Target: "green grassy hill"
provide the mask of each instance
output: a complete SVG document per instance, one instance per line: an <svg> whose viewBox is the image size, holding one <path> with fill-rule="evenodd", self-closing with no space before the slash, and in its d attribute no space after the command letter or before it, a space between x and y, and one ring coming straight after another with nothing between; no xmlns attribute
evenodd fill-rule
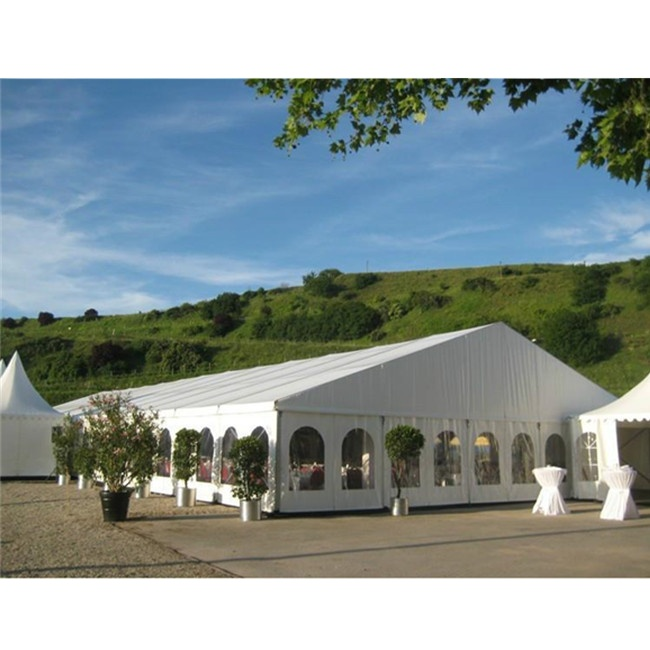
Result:
<svg viewBox="0 0 650 650"><path fill-rule="evenodd" d="M102 316L89 312L76 318L56 318L47 325L47 313L36 318L2 319L1 354L6 363L17 348L35 388L52 405L101 390L132 387L179 378L304 358L404 340L500 321L529 337L614 394L622 395L650 372L650 257L640 260L590 267L544 264L387 273L343 274L331 270L312 275L301 287L251 291L241 294L225 294L199 304L185 304L168 310L119 316ZM561 309L580 317L558 341L549 319ZM594 281L601 284L590 294Z"/></svg>

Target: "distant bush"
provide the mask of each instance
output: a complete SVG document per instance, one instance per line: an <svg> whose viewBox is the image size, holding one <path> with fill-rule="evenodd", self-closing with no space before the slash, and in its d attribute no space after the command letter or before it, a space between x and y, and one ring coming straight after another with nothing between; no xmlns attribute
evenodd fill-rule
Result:
<svg viewBox="0 0 650 650"><path fill-rule="evenodd" d="M518 275L522 275L522 271L517 269L514 269L508 266L504 266L501 270L501 275L504 276Z"/></svg>
<svg viewBox="0 0 650 650"><path fill-rule="evenodd" d="M420 291L412 292L408 300L408 307L411 309L417 307L423 310L423 311L435 309L440 309L452 303L453 300L451 296L436 294L424 290Z"/></svg>
<svg viewBox="0 0 650 650"><path fill-rule="evenodd" d="M2 318L2 327L8 329L14 329L18 327L19 325L17 321L13 318L12 317Z"/></svg>
<svg viewBox="0 0 650 650"><path fill-rule="evenodd" d="M315 296L320 297L331 298L336 296L342 291L344 287L336 283L335 279L343 274L337 269L326 269L317 274L311 273L303 276L303 284L305 291Z"/></svg>
<svg viewBox="0 0 650 650"><path fill-rule="evenodd" d="M636 264L634 268L633 278L631 283L633 288L641 298L640 307L645 308L650 306L650 256L647 256Z"/></svg>
<svg viewBox="0 0 650 650"><path fill-rule="evenodd" d="M314 341L351 340L360 338L368 334L381 324L381 319L378 312L362 303L353 301L348 302L338 301L325 307L320 314L308 315L292 314L282 318L274 319L269 316L262 316L253 323L252 330L254 338L299 341Z"/></svg>
<svg viewBox="0 0 650 650"><path fill-rule="evenodd" d="M39 312L37 319L41 326L46 326L51 324L55 322L55 319L53 314L49 312Z"/></svg>
<svg viewBox="0 0 650 650"><path fill-rule="evenodd" d="M159 365L160 371L167 374L177 374L181 372L189 373L194 371L199 368L202 363L205 352L204 346L194 343L189 343L181 341L156 341L149 348L146 354L146 363Z"/></svg>
<svg viewBox="0 0 650 650"><path fill-rule="evenodd" d="M608 348L608 342L599 332L597 320L585 312L568 309L561 309L547 315L541 326L542 345L549 352L568 364L587 365L600 361L606 357Z"/></svg>
<svg viewBox="0 0 650 650"><path fill-rule="evenodd" d="M106 341L96 345L91 348L89 365L93 371L109 371L115 373L123 373L128 369L127 364L127 355L126 351L122 346L111 341Z"/></svg>
<svg viewBox="0 0 650 650"><path fill-rule="evenodd" d="M529 289L535 287L539 282L539 278L534 276L527 276L523 278L521 282L521 286L525 289Z"/></svg>
<svg viewBox="0 0 650 650"><path fill-rule="evenodd" d="M232 292L226 292L221 294L212 300L201 303L200 310L201 316L207 320L211 321L216 317L222 315L228 315L235 319L240 316L242 309L242 302L239 294Z"/></svg>
<svg viewBox="0 0 650 650"><path fill-rule="evenodd" d="M463 282L462 289L466 291L480 291L486 293L493 293L497 291L498 287L495 282L488 278L483 276L477 276L479 277L469 278Z"/></svg>
<svg viewBox="0 0 650 650"><path fill-rule="evenodd" d="M372 285L378 282L380 278L377 274L373 273L364 273L354 274L353 284L355 289L360 290Z"/></svg>
<svg viewBox="0 0 650 650"><path fill-rule="evenodd" d="M233 317L227 313L216 313L212 320L210 332L212 336L224 336L234 329L237 324Z"/></svg>
<svg viewBox="0 0 650 650"><path fill-rule="evenodd" d="M582 265L573 267L572 275L573 277L573 289L571 295L574 306L581 306L603 301L606 296L609 280L612 273L612 269L601 265L596 265L586 266Z"/></svg>
<svg viewBox="0 0 650 650"><path fill-rule="evenodd" d="M84 313L84 320L87 321L94 321L98 319L99 315L97 310L92 308L87 310Z"/></svg>

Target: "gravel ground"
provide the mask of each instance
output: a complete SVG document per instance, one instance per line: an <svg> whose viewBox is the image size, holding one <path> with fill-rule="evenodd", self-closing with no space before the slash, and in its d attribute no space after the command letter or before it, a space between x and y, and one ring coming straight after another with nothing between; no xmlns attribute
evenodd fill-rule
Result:
<svg viewBox="0 0 650 650"><path fill-rule="evenodd" d="M0 537L1 541L0 578L213 578L234 577L226 572L194 558L187 557L129 530L129 521L173 517L213 515L228 509L216 504L198 504L192 508L177 508L173 497L154 495L144 499L131 498L128 519L121 524L103 522L98 488L79 490L75 482L61 487L52 481L3 481L0 486Z"/></svg>

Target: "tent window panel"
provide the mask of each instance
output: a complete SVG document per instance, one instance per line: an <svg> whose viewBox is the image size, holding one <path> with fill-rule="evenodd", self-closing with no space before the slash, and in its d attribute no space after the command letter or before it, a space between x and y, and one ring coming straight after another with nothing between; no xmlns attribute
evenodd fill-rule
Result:
<svg viewBox="0 0 650 650"><path fill-rule="evenodd" d="M545 444L545 463L547 466L551 466L563 468L567 468L566 457L566 450L563 438L559 434L555 433L550 435Z"/></svg>
<svg viewBox="0 0 650 650"><path fill-rule="evenodd" d="M324 452L324 441L318 431L310 427L300 427L292 436L289 447L290 461L290 478L289 487L290 491L323 490L325 479Z"/></svg>
<svg viewBox="0 0 650 650"><path fill-rule="evenodd" d="M157 475L163 477L171 477L171 471L172 439L168 429L163 429L160 435L158 443L158 462L156 472Z"/></svg>
<svg viewBox="0 0 650 650"><path fill-rule="evenodd" d="M499 452L498 442L493 434L489 432L484 432L477 437L474 444L474 467L476 480L478 485L496 485L500 484Z"/></svg>
<svg viewBox="0 0 650 650"><path fill-rule="evenodd" d="M197 478L198 482L212 482L212 471L214 451L214 439L209 428L204 428L201 432L199 462L199 466Z"/></svg>
<svg viewBox="0 0 650 650"><path fill-rule="evenodd" d="M440 487L457 486L462 484L461 469L461 446L460 441L453 431L442 431L436 438L434 444L434 482L435 486Z"/></svg>
<svg viewBox="0 0 650 650"><path fill-rule="evenodd" d="M532 471L534 467L534 447L532 438L527 433L520 433L514 439L512 445L512 484L531 484L536 482Z"/></svg>
<svg viewBox="0 0 650 650"><path fill-rule="evenodd" d="M361 489L374 489L374 444L370 435L364 429L354 429L346 434L342 444L342 464L341 468L342 484L342 489L346 490Z"/></svg>
<svg viewBox="0 0 650 650"><path fill-rule="evenodd" d="M590 431L581 435L576 442L580 476L580 481L599 481L597 457L597 442L596 435Z"/></svg>
<svg viewBox="0 0 650 650"><path fill-rule="evenodd" d="M222 444L220 464L220 484L233 485L235 481L233 468L233 464L229 457L232 446L237 437L237 432L233 427L229 427L226 431L223 438Z"/></svg>
<svg viewBox="0 0 650 650"><path fill-rule="evenodd" d="M264 480L268 488L268 480L269 464L268 460L269 454L269 441L268 434L263 426L257 426L250 435L260 441L266 453L265 473Z"/></svg>
<svg viewBox="0 0 650 650"><path fill-rule="evenodd" d="M547 439L545 447L545 464L548 466L560 467L566 469L566 447L563 439L559 434L554 433ZM562 480L563 482L567 482L567 476L566 473Z"/></svg>

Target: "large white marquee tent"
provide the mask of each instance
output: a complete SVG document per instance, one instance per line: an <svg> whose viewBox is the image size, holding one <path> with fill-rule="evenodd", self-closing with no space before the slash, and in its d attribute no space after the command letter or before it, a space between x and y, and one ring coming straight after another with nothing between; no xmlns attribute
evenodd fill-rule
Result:
<svg viewBox="0 0 650 650"><path fill-rule="evenodd" d="M592 472L578 476L577 485L577 494L580 498L601 497L606 488L599 480L603 468L619 465L632 465L637 472L637 477L633 486L633 490L646 491L650 490L650 373L647 377L620 398L601 407L582 413L574 422L575 438L584 440L583 449L593 448L596 454L596 466L591 462Z"/></svg>
<svg viewBox="0 0 650 650"><path fill-rule="evenodd" d="M62 423L63 414L53 408L40 396L31 383L24 369L18 353L16 351L0 377L0 473L1 477L47 477L56 470L51 441L52 428Z"/></svg>
<svg viewBox="0 0 650 650"><path fill-rule="evenodd" d="M498 323L391 345L141 387L128 391L136 406L158 410L164 430L161 447L164 457L152 482L152 491L171 495L174 489L173 468L169 467L174 433L185 426L202 431L202 464L194 484L198 499L236 505L227 453L234 439L248 435L258 436L269 449L268 492L264 500L265 511L296 512L386 508L393 493L390 465L382 444L387 431L398 424L412 424L424 432L426 443L419 461L411 466L410 485L403 492L414 506L535 499L539 491L532 474L532 467L557 463L569 469L569 479L562 489L570 496L572 451L568 417L613 401L610 394L505 325ZM59 405L57 409L79 416L88 402L86 398Z"/></svg>

